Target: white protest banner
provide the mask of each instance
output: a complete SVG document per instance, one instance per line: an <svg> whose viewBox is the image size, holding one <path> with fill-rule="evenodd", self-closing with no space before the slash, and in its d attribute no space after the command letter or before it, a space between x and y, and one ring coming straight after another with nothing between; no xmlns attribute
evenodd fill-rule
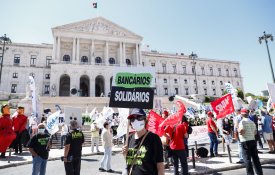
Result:
<svg viewBox="0 0 275 175"><path fill-rule="evenodd" d="M97 118L93 117L96 115L94 115L96 111L96 106L91 112L89 115L90 119L93 121Z"/></svg>
<svg viewBox="0 0 275 175"><path fill-rule="evenodd" d="M275 102L275 84L273 83L267 83L269 94L270 98L271 96L271 100L274 104Z"/></svg>
<svg viewBox="0 0 275 175"><path fill-rule="evenodd" d="M195 145L195 141L197 141L197 144L202 144L209 143L209 139L207 127L206 125L201 125L203 126L192 126L193 132L192 130L192 134L189 135L188 141L188 145Z"/></svg>
<svg viewBox="0 0 275 175"><path fill-rule="evenodd" d="M47 119L47 126L46 126L48 131L51 135L55 134L59 129L58 125L59 121L59 116L61 111L56 111L56 112L50 115Z"/></svg>
<svg viewBox="0 0 275 175"><path fill-rule="evenodd" d="M37 108L37 104L36 89L35 82L33 77L31 76L29 76L30 83L30 87L32 100L32 111L35 117L38 117Z"/></svg>
<svg viewBox="0 0 275 175"><path fill-rule="evenodd" d="M117 129L117 138L121 137L122 136L127 133L127 129L128 121L127 117L129 116L129 109L127 108L118 108L120 122Z"/></svg>
<svg viewBox="0 0 275 175"><path fill-rule="evenodd" d="M65 121L65 122L68 126L70 123L70 121L75 120L77 121L79 127L82 126L82 115L81 108L74 107L70 107L66 106L68 107L64 107Z"/></svg>
<svg viewBox="0 0 275 175"><path fill-rule="evenodd" d="M186 103L191 105L197 108L198 110L200 108L200 104L199 104L188 99L178 95L175 95L175 98L179 99L185 102Z"/></svg>
<svg viewBox="0 0 275 175"><path fill-rule="evenodd" d="M153 88L155 88L155 70L151 67L119 67L114 70L111 93L109 106L112 107L133 108L152 109L153 107L154 96L154 92Z"/></svg>
<svg viewBox="0 0 275 175"><path fill-rule="evenodd" d="M225 87L227 92L231 94L233 100L234 99L237 97L237 91L233 86L233 85L229 83L225 83Z"/></svg>

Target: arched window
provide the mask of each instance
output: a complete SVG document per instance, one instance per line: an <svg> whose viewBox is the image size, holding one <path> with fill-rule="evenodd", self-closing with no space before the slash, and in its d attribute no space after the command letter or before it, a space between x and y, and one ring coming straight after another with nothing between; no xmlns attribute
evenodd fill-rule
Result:
<svg viewBox="0 0 275 175"><path fill-rule="evenodd" d="M81 59L82 64L83 63L87 63L88 61L88 57L86 56L82 56Z"/></svg>
<svg viewBox="0 0 275 175"><path fill-rule="evenodd" d="M100 57L96 57L95 59L95 63L98 64L102 63L102 58Z"/></svg>
<svg viewBox="0 0 275 175"><path fill-rule="evenodd" d="M126 65L131 65L131 60L130 59L126 59Z"/></svg>
<svg viewBox="0 0 275 175"><path fill-rule="evenodd" d="M70 62L70 56L68 55L64 55L63 57L63 61Z"/></svg>
<svg viewBox="0 0 275 175"><path fill-rule="evenodd" d="M164 83L167 83L167 79L164 79Z"/></svg>
<svg viewBox="0 0 275 175"><path fill-rule="evenodd" d="M111 57L110 59L109 57L109 64L115 64L115 59Z"/></svg>

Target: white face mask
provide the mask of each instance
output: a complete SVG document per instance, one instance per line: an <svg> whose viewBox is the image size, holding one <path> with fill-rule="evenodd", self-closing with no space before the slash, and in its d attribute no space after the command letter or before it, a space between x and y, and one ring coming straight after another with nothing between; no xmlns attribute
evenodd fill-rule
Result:
<svg viewBox="0 0 275 175"><path fill-rule="evenodd" d="M39 133L43 134L45 131L45 129L38 129L38 133Z"/></svg>
<svg viewBox="0 0 275 175"><path fill-rule="evenodd" d="M137 131L137 132L142 130L145 126L145 121L144 120L140 121L136 120L133 122L131 122L133 129Z"/></svg>

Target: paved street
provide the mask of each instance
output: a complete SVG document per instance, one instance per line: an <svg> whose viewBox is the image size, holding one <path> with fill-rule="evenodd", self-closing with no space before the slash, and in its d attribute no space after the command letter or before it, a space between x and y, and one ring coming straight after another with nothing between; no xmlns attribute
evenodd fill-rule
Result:
<svg viewBox="0 0 275 175"><path fill-rule="evenodd" d="M234 170L222 172L214 173L211 175L242 175L246 174L246 169L244 168L242 169ZM268 164L262 165L263 170L263 174L266 175L274 175L275 169L275 163L273 164Z"/></svg>

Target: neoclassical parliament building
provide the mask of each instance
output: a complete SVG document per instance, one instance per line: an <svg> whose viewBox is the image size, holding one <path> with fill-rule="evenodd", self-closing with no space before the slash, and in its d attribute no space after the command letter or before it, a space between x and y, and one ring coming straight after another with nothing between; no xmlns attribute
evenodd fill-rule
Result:
<svg viewBox="0 0 275 175"><path fill-rule="evenodd" d="M112 74L113 67L124 67L149 66L154 67L156 74L156 84L155 93L157 97L163 97L177 94L182 96L186 96L197 93L202 95L220 97L225 89L225 83L228 82L237 88L243 89L243 84L240 72L240 66L239 62L233 61L202 58L198 57L194 59L190 58L190 54L176 53L162 53L155 50L151 50L142 44L143 37L136 34L102 17L98 17L90 19L60 26L52 28L53 44L40 44L14 43L7 45L4 57L0 89L0 93L13 96L25 94L27 85L29 81L29 76L33 76L36 83L37 91L40 96L59 97L70 96L91 97L108 96L111 90ZM1 46L0 57L2 61L2 44Z"/></svg>

